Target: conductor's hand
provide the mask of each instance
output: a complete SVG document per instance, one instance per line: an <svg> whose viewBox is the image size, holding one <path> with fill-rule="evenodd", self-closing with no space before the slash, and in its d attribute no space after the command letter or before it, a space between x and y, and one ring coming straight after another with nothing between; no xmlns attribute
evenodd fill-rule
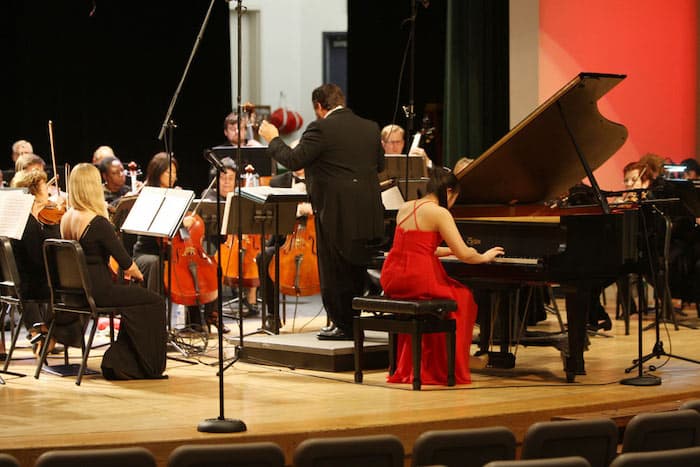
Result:
<svg viewBox="0 0 700 467"><path fill-rule="evenodd" d="M263 120L259 127L258 134L269 143L273 139L279 136L279 130L273 125L266 120Z"/></svg>

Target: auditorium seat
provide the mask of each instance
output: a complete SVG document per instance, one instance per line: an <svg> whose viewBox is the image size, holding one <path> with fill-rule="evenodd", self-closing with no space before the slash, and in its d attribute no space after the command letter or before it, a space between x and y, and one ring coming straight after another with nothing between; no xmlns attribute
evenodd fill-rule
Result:
<svg viewBox="0 0 700 467"><path fill-rule="evenodd" d="M368 467L404 467L404 450L400 440L394 435L373 435L368 436L337 437L333 438L312 438L301 442L295 450L293 466L298 467L353 467L357 466Z"/></svg>
<svg viewBox="0 0 700 467"><path fill-rule="evenodd" d="M412 467L431 465L436 465L470 467L480 467L493 460L510 460L515 459L515 450L516 442L515 437L511 430L505 427L485 427L481 428L429 431L421 434L414 443L412 455Z"/></svg>
<svg viewBox="0 0 700 467"><path fill-rule="evenodd" d="M256 443L224 444L220 445L183 445L173 450L168 459L168 467L243 467L247 466L268 467L284 467L285 463L284 454L281 448L273 442L258 442Z"/></svg>
<svg viewBox="0 0 700 467"><path fill-rule="evenodd" d="M636 452L629 452L620 454L612 463L610 467L659 467L682 466L696 466L700 465L700 447L658 451Z"/></svg>
<svg viewBox="0 0 700 467"><path fill-rule="evenodd" d="M14 457L8 454L1 454L0 452L0 467L20 467L18 460Z"/></svg>
<svg viewBox="0 0 700 467"><path fill-rule="evenodd" d="M607 419L584 419L582 420L537 422L529 427L524 437L521 456L522 459L540 459L573 456L580 456L585 458L592 467L607 467L616 455L618 435L618 429L614 421Z"/></svg>
<svg viewBox="0 0 700 467"><path fill-rule="evenodd" d="M686 409L677 411L653 413L644 413L636 415L630 420L625 429L622 446L622 452L657 451L671 449L677 449L700 446L700 413L691 409Z"/></svg>
<svg viewBox="0 0 700 467"><path fill-rule="evenodd" d="M34 467L72 467L76 466L85 467L155 467L156 463L155 458L151 452L144 448L140 447L128 447L124 448L102 449L95 449L57 450L45 452L39 456Z"/></svg>
<svg viewBox="0 0 700 467"><path fill-rule="evenodd" d="M494 461L488 463L483 467L591 467L591 465L585 458L578 456L569 456L567 457L560 457L544 459L516 460Z"/></svg>

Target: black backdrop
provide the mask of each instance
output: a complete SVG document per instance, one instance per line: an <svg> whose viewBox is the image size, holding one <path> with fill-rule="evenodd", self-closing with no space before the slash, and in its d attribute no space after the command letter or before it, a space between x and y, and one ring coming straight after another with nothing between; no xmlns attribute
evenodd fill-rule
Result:
<svg viewBox="0 0 700 467"><path fill-rule="evenodd" d="M0 125L0 144L6 155L0 158L0 168L10 168L11 143L20 138L31 141L36 152L50 162L47 122L52 119L54 125L55 147L58 164L89 161L95 148L103 144L110 145L125 163L134 160L143 165L164 146L157 137L172 95L175 90L209 4L205 1L176 2L160 0L139 1L135 0L94 1L78 0L4 0L0 6L5 83L2 87L2 121ZM174 133L175 156L180 162L180 186L201 188L206 182L206 163L202 158L202 147L222 143L222 119L231 110L229 58L228 8L224 1L217 1L202 43L173 114L177 127Z"/></svg>
<svg viewBox="0 0 700 467"><path fill-rule="evenodd" d="M11 168L10 146L16 139L26 139L32 142L37 153L50 161L47 122L53 120L58 165L90 161L94 148L103 144L110 145L125 163L133 160L144 166L153 154L164 148L157 137L169 103L182 73L208 5L209 1L121 0L5 0L0 3L0 44L3 60L2 108L0 130L0 168ZM200 191L207 183L207 166L201 155L202 148L223 142L222 119L231 110L229 58L228 5L224 0L216 2L211 19L173 114L177 127L174 133L175 156L180 162L179 185ZM391 122L395 106L401 62L409 32L410 0L381 1L348 0L348 102L356 112L383 125ZM445 0L433 0L428 8L419 5L416 26L416 67L415 96L417 128L427 104L439 110L433 120L439 120L444 90ZM406 67L398 103L408 104L408 71ZM406 119L400 111L395 122L405 127ZM431 155L439 162L439 151L431 150Z"/></svg>

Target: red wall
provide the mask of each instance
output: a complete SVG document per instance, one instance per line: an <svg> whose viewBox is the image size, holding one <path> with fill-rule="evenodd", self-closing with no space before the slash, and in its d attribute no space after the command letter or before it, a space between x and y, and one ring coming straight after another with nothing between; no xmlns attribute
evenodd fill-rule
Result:
<svg viewBox="0 0 700 467"><path fill-rule="evenodd" d="M622 188L622 169L627 162L635 160L647 152L653 152L678 162L688 157L695 157L696 140L697 44L697 0L540 0L539 99L543 101L581 71L626 74L627 78L598 102L603 116L626 126L629 132L628 140L620 150L594 174L603 189Z"/></svg>

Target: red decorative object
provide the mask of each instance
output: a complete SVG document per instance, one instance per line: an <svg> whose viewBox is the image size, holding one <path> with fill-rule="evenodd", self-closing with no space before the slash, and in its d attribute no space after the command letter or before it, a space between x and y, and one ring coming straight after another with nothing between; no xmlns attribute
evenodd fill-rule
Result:
<svg viewBox="0 0 700 467"><path fill-rule="evenodd" d="M277 127L281 134L288 134L298 130L303 126L303 118L298 112L279 107L270 114L270 122Z"/></svg>

